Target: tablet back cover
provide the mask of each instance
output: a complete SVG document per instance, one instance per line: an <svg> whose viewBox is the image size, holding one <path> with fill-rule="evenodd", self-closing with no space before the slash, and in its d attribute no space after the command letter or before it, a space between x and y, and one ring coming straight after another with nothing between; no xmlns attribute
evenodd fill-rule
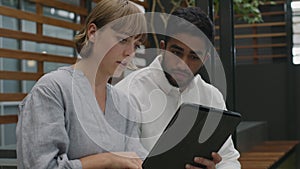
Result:
<svg viewBox="0 0 300 169"><path fill-rule="evenodd" d="M203 157L211 160L211 152L218 152L218 151L229 137L234 133L236 126L241 122L241 117L238 113L216 109L194 104L182 104L167 126L165 130L156 143L143 163L143 169L163 169L167 168L178 169L184 169L186 164L192 164L196 166L203 167L193 162L194 157Z"/></svg>

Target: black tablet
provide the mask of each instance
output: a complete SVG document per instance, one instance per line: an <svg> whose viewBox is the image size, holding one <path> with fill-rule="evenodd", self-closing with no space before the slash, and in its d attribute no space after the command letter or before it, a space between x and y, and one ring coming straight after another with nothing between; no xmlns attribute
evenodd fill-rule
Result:
<svg viewBox="0 0 300 169"><path fill-rule="evenodd" d="M196 166L203 167L193 162L194 157L203 157L208 159L212 159L211 154L213 152L218 152L218 151L229 137L229 136L233 134L237 126L241 120L241 116L239 113L207 107L195 104L188 104L184 103L179 108L158 140L143 163L143 169L184 169L186 164L192 164Z"/></svg>

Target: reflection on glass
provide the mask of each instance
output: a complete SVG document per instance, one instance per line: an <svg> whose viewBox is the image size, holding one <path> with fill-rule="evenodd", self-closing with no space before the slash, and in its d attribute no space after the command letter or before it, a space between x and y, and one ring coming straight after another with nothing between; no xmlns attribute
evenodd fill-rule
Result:
<svg viewBox="0 0 300 169"><path fill-rule="evenodd" d="M293 1L291 4L293 15L292 21L293 23L293 63L296 64L300 64L300 1Z"/></svg>

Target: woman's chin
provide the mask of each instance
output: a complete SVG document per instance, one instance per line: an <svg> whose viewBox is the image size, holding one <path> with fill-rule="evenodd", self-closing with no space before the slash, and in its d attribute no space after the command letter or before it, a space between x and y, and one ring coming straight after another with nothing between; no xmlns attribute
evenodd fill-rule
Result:
<svg viewBox="0 0 300 169"><path fill-rule="evenodd" d="M120 69L118 72L118 70L114 72L112 76L113 78L117 78L121 77L121 76L124 71L125 70L120 71Z"/></svg>

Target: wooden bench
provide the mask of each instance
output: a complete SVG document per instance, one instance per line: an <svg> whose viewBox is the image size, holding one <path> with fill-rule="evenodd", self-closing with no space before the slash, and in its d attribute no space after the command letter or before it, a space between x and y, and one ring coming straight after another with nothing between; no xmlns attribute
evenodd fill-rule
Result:
<svg viewBox="0 0 300 169"><path fill-rule="evenodd" d="M244 152L241 153L241 156L239 160L243 169L273 169L277 168L281 165L290 157L295 154L295 150L297 145L300 141L266 141L262 143L253 147L250 151Z"/></svg>

